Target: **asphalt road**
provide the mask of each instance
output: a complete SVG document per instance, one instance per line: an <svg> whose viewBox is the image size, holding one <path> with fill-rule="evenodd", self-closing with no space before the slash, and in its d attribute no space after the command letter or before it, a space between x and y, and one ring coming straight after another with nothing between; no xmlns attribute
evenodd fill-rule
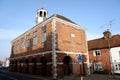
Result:
<svg viewBox="0 0 120 80"><path fill-rule="evenodd" d="M38 77L35 77L22 74L9 72L7 71L0 71L0 80L43 80Z"/></svg>
<svg viewBox="0 0 120 80"><path fill-rule="evenodd" d="M33 75L21 73L14 72L4 71L0 71L0 80L52 80L52 79L44 77L42 77L38 75ZM83 80L120 80L120 75L115 75L115 77L114 79L112 75L98 74L91 74L93 75L85 76L84 76ZM59 80L80 80L80 77L78 76L65 76L62 78L56 79Z"/></svg>

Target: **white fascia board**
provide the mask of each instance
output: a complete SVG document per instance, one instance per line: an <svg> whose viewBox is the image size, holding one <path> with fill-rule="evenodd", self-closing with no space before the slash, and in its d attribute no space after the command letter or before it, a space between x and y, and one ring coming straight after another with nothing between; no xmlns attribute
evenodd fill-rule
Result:
<svg viewBox="0 0 120 80"><path fill-rule="evenodd" d="M66 21L62 19L55 17L53 18L57 20L56 21L63 23L72 27L76 28L77 29L81 29L85 31L86 31L86 28L84 27L82 27L76 24L72 23L68 21Z"/></svg>

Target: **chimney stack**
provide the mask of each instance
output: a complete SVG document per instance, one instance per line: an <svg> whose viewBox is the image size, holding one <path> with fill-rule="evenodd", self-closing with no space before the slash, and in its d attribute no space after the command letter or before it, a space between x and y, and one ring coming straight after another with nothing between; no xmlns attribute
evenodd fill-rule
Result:
<svg viewBox="0 0 120 80"><path fill-rule="evenodd" d="M104 38L111 38L111 33L108 28L104 33L103 31Z"/></svg>

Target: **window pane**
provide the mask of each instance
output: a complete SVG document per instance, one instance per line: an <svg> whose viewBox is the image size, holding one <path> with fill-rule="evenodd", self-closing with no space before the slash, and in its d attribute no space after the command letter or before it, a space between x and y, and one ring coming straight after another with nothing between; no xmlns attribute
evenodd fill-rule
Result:
<svg viewBox="0 0 120 80"><path fill-rule="evenodd" d="M42 42L45 42L46 40L46 27L42 27L42 37L41 35L42 39Z"/></svg>
<svg viewBox="0 0 120 80"><path fill-rule="evenodd" d="M21 41L21 50L25 49L24 48L24 38L22 38Z"/></svg>
<svg viewBox="0 0 120 80"><path fill-rule="evenodd" d="M96 56L100 56L100 50L96 50L95 53Z"/></svg>
<svg viewBox="0 0 120 80"><path fill-rule="evenodd" d="M33 34L33 45L36 45L37 43L37 32L36 30Z"/></svg>
<svg viewBox="0 0 120 80"><path fill-rule="evenodd" d="M30 47L30 42L29 35L27 35L26 38L26 46L27 48Z"/></svg>
<svg viewBox="0 0 120 80"><path fill-rule="evenodd" d="M120 56L120 50L119 52L119 58Z"/></svg>

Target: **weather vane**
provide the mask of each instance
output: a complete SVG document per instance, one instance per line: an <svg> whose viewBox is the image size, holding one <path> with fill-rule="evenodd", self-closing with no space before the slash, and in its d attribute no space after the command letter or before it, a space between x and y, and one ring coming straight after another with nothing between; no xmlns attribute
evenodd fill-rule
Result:
<svg viewBox="0 0 120 80"><path fill-rule="evenodd" d="M42 0L41 4L41 8L44 8L44 2Z"/></svg>

